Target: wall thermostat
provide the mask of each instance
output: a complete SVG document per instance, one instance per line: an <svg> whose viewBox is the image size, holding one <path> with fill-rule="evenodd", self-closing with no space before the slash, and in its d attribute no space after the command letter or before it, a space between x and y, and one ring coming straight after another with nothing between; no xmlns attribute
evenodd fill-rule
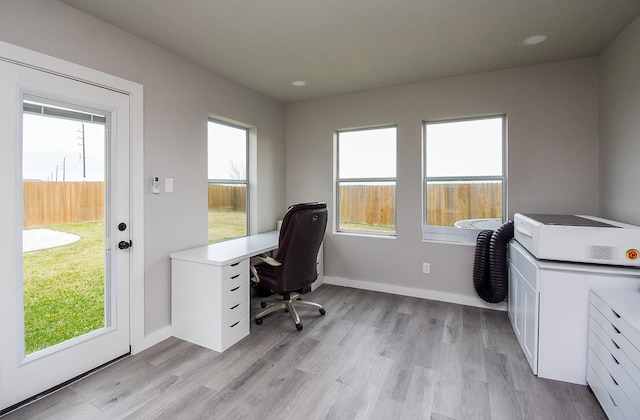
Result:
<svg viewBox="0 0 640 420"><path fill-rule="evenodd" d="M152 189L152 193L155 194L159 194L160 192L159 176L154 176L153 178Z"/></svg>

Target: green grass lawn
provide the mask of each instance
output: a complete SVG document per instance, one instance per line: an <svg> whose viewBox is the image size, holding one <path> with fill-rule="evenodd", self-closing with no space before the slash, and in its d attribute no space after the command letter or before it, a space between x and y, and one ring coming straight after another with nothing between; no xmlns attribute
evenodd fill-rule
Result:
<svg viewBox="0 0 640 420"><path fill-rule="evenodd" d="M210 210L208 223L209 239L209 243L218 242L246 235L246 212L227 210ZM340 229L349 232L395 233L395 226L344 222L340 224Z"/></svg>
<svg viewBox="0 0 640 420"><path fill-rule="evenodd" d="M224 210L209 210L208 217L208 232L209 244L247 235L247 229L246 212L242 211Z"/></svg>
<svg viewBox="0 0 640 420"><path fill-rule="evenodd" d="M55 248L25 253L24 260L25 345L27 354L55 345L103 327L105 322L104 305L104 226L102 222L50 226L45 228L77 234L82 238L75 243ZM208 230L210 243L246 235L246 212L218 210L209 212ZM394 232L394 227L344 223L341 228L352 231L365 231Z"/></svg>
<svg viewBox="0 0 640 420"><path fill-rule="evenodd" d="M348 232L363 232L386 233L396 233L396 228L392 225L379 225L358 223L341 222L340 225L340 230Z"/></svg>
<svg viewBox="0 0 640 420"><path fill-rule="evenodd" d="M100 328L104 326L104 225L101 221L89 223L54 226L46 228L80 235L81 239L75 243L55 248L25 253L23 257L24 265L24 303L25 325L25 346L27 354L52 346Z"/></svg>

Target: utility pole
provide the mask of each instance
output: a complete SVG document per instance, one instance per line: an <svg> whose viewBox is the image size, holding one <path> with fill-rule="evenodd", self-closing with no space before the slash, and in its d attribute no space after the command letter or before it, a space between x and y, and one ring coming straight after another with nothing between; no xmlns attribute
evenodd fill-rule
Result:
<svg viewBox="0 0 640 420"><path fill-rule="evenodd" d="M83 179L86 180L86 162L85 151L86 153L85 144L85 126L83 122L81 125L82 126L80 134L81 138L81 143L82 149L81 156L83 171Z"/></svg>

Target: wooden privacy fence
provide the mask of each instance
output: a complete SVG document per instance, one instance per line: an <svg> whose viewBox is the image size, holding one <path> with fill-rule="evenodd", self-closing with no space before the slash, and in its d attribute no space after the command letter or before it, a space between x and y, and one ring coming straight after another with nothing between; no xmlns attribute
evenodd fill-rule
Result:
<svg viewBox="0 0 640 420"><path fill-rule="evenodd" d="M498 182L468 183L460 183L449 182L445 183L429 183L427 187L427 220L429 225L440 226L453 226L456 221L468 219L502 218L502 184Z"/></svg>
<svg viewBox="0 0 640 420"><path fill-rule="evenodd" d="M91 221L102 221L104 217L104 182L62 182L24 181L24 228ZM473 218L502 218L502 192L500 183L448 183L429 183L427 194L428 223L437 226L452 226L456 221ZM366 185L341 185L340 190L340 214L342 222L378 225L395 225L395 185ZM246 211L246 186L208 184L209 210L223 210Z"/></svg>
<svg viewBox="0 0 640 420"><path fill-rule="evenodd" d="M104 182L57 182L35 181L24 181L24 228L30 228L48 225L54 225L104 220Z"/></svg>
<svg viewBox="0 0 640 420"><path fill-rule="evenodd" d="M340 221L344 223L354 223L374 225L395 225L395 185L373 184L352 184L350 185L340 185Z"/></svg>
<svg viewBox="0 0 640 420"><path fill-rule="evenodd" d="M444 183L429 183L427 187L427 219L429 224L439 226L453 226L456 221L473 218L502 218L502 191L500 182L472 183L462 183L446 182ZM340 185L340 221L350 223L359 223L375 225L395 225L395 185L366 185Z"/></svg>
<svg viewBox="0 0 640 420"><path fill-rule="evenodd" d="M209 184L208 187L208 210L230 210L246 212L246 186L242 185L231 185Z"/></svg>

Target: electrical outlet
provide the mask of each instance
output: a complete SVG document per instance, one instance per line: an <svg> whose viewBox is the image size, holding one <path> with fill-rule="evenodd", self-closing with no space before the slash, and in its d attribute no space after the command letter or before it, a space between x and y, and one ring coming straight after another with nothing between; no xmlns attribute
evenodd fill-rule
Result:
<svg viewBox="0 0 640 420"><path fill-rule="evenodd" d="M430 274L430 263L423 263L423 267L422 272L425 274Z"/></svg>

